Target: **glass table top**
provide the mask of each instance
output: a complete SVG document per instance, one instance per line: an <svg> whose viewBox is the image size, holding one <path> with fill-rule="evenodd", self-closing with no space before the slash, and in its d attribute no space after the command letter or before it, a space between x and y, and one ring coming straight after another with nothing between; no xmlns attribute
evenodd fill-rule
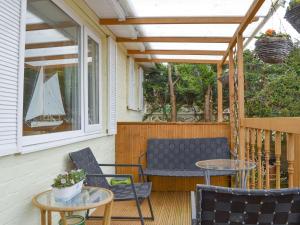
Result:
<svg viewBox="0 0 300 225"><path fill-rule="evenodd" d="M205 160L196 162L196 166L202 169L207 170L226 171L237 171L250 170L255 168L256 166L257 165L253 162L241 160L223 159L214 159L212 160Z"/></svg>
<svg viewBox="0 0 300 225"><path fill-rule="evenodd" d="M46 208L56 210L60 210L60 209L65 211L72 210L82 210L86 209L93 208L106 203L112 200L113 196L112 192L106 189L95 187L83 187L81 193L71 199L72 200L66 201L60 201L55 199L52 191L50 190L42 193L34 197L33 202L40 208Z"/></svg>

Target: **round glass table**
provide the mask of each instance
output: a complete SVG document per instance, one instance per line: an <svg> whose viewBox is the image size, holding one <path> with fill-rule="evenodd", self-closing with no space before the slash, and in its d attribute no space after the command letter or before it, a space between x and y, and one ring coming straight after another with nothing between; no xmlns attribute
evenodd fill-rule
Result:
<svg viewBox="0 0 300 225"><path fill-rule="evenodd" d="M241 160L223 159L214 159L212 160L205 160L196 162L196 166L204 170L205 176L205 181L206 185L210 185L210 172L213 171L231 172L237 176L240 172L241 174L241 186L244 190L247 186L247 179L249 171L255 168L256 164L253 162Z"/></svg>
<svg viewBox="0 0 300 225"><path fill-rule="evenodd" d="M61 218L63 225L67 225L65 213L71 213L75 211L82 211L91 209L96 208L102 205L105 205L105 208L103 224L106 225L110 225L113 197L113 193L109 190L103 188L93 187L83 187L81 193L77 195L69 201L59 201L55 199L51 190L46 191L39 194L33 197L32 201L34 205L40 209L41 215L41 225L46 225L46 213L47 215L47 224L50 225L52 224L52 217L51 212L60 212Z"/></svg>

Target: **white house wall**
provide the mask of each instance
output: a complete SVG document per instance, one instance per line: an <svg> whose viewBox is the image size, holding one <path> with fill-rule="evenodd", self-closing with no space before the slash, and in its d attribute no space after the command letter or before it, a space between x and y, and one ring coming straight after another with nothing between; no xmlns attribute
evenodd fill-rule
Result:
<svg viewBox="0 0 300 225"><path fill-rule="evenodd" d="M72 166L68 157L68 153L74 151L87 147L92 149L98 161L102 163L115 163L115 136L106 136L107 122L107 96L108 91L107 66L107 47L106 36L103 32L110 32L105 28L98 26L98 17L90 11L83 1L69 0L65 0L70 7L85 23L91 29L98 34L101 39L102 45L102 91L102 115L104 125L101 132L102 137L97 138L53 148L26 154L19 154L4 156L0 157L0 191L1 195L0 202L0 211L1 225L36 225L40 224L40 218L39 211L32 205L31 200L34 195L42 191L49 189L54 177L58 174L67 170ZM125 49L118 45L117 54L117 121L140 121L143 116L141 112L127 110L127 101L126 97L127 93L127 57ZM115 172L110 167L107 172ZM57 223L57 218L52 222Z"/></svg>

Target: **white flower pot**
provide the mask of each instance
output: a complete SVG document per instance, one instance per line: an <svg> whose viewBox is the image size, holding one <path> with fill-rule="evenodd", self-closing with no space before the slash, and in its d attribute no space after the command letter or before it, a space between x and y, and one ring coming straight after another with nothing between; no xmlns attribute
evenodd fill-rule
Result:
<svg viewBox="0 0 300 225"><path fill-rule="evenodd" d="M67 201L71 199L75 196L79 194L81 192L83 184L83 180L69 187L61 188L53 188L52 190L55 200L60 201Z"/></svg>

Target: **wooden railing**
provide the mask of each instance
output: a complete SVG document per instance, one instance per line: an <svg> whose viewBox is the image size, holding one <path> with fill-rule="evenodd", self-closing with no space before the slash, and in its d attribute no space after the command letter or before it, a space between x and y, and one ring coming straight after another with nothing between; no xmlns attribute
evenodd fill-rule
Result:
<svg viewBox="0 0 300 225"><path fill-rule="evenodd" d="M246 118L241 121L241 126L246 129L245 158L248 160L254 161L258 164L256 170L253 170L250 176L248 184L250 188L264 188L268 189L273 188L282 188L282 179L285 173L288 180L286 186L291 187L300 186L300 182L299 178L300 172L300 118L288 118ZM273 156L274 163L270 165L270 157ZM271 173L271 168L274 173ZM272 185L271 181L274 181Z"/></svg>

